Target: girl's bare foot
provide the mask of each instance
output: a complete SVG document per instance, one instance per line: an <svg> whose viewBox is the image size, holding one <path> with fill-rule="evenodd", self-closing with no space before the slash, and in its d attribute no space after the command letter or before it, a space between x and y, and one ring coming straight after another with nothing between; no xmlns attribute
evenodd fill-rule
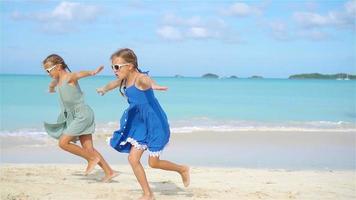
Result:
<svg viewBox="0 0 356 200"><path fill-rule="evenodd" d="M187 187L190 185L190 168L188 166L184 166L183 165L184 169L181 173L180 172L184 186Z"/></svg>
<svg viewBox="0 0 356 200"><path fill-rule="evenodd" d="M120 174L118 172L112 171L110 174L106 175L105 176L102 180L102 182L109 182L114 178Z"/></svg>
<svg viewBox="0 0 356 200"><path fill-rule="evenodd" d="M91 160L88 161L88 165L85 172L85 175L88 175L95 167L100 161L100 158L99 157L95 157L95 159Z"/></svg>
<svg viewBox="0 0 356 200"><path fill-rule="evenodd" d="M144 195L137 200L155 200L154 196L152 193L148 195Z"/></svg>

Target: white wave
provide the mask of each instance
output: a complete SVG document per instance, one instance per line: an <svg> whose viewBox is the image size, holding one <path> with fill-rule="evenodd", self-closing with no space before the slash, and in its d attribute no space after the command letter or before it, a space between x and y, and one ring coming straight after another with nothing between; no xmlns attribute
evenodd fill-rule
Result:
<svg viewBox="0 0 356 200"><path fill-rule="evenodd" d="M171 128L171 132L176 133L183 133L202 132L206 131L213 132L229 132L248 131L252 131L273 132L285 132L289 131L300 132L356 132L356 128L327 128L329 129L323 128L314 128L292 127L285 127L281 126L269 127L262 126L258 127L254 126L236 127L230 126L222 126L200 127L196 127L193 126L189 127L183 127Z"/></svg>
<svg viewBox="0 0 356 200"><path fill-rule="evenodd" d="M0 137L9 136L25 136L32 137L43 137L47 135L47 134L44 130L38 129L40 130L32 129L20 129L16 130L8 131L9 130L0 131Z"/></svg>
<svg viewBox="0 0 356 200"><path fill-rule="evenodd" d="M287 131L308 132L356 132L356 123L340 121L313 121L301 122L295 121L279 123L236 120L222 120L218 121L203 117L199 117L192 120L178 120L170 122L171 133L183 133L202 132L206 131L213 132L226 132L249 131L261 131L270 132L274 131L279 132ZM28 137L40 139L49 138L43 129L32 129L21 129L9 131L6 130L0 131L0 137ZM95 135L110 135L113 131L117 130L119 126L119 122L109 122L105 123L97 123Z"/></svg>

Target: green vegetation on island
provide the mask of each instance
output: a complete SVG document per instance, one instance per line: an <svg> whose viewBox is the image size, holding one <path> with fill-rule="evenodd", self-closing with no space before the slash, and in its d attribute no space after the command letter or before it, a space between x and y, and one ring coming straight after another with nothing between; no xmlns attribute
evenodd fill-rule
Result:
<svg viewBox="0 0 356 200"><path fill-rule="evenodd" d="M289 76L289 79L328 79L343 80L356 79L356 75L352 75L344 73L332 74L325 74L315 73L311 73L309 74L297 74Z"/></svg>
<svg viewBox="0 0 356 200"><path fill-rule="evenodd" d="M209 73L205 74L201 77L204 78L219 78L219 76L215 74Z"/></svg>
<svg viewBox="0 0 356 200"><path fill-rule="evenodd" d="M250 79L262 79L264 77L255 75L250 77L248 78Z"/></svg>
<svg viewBox="0 0 356 200"><path fill-rule="evenodd" d="M320 79L339 80L356 80L356 75L349 74L345 73L329 74L313 73L304 73L302 74L297 74L291 75L287 78L290 79ZM212 73L207 73L201 76L203 78L224 79L238 79L240 78L235 75L225 76L220 77L219 75ZM264 79L264 77L259 75L254 75L246 78L250 79ZM185 76L180 75L176 75L173 77L177 78L181 78Z"/></svg>

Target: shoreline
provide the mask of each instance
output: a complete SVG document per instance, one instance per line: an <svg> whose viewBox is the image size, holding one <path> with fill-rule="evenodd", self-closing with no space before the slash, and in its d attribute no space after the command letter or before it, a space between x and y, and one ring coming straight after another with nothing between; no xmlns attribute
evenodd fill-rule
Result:
<svg viewBox="0 0 356 200"><path fill-rule="evenodd" d="M352 132L266 132L252 131L240 132L205 132L183 133L172 134L169 144L165 149L162 155L162 159L166 159L195 166L222 167L234 167L264 169L278 169L301 170L306 169L337 170L356 170L356 133ZM22 138L13 138L0 141L1 149L0 163L84 163L83 159L65 152L58 147L56 140L44 136L43 140L37 140ZM127 154L119 153L108 145L105 137L94 137L95 147L102 153L109 163L116 164L127 164ZM142 161L143 165L147 163L147 154L144 153Z"/></svg>

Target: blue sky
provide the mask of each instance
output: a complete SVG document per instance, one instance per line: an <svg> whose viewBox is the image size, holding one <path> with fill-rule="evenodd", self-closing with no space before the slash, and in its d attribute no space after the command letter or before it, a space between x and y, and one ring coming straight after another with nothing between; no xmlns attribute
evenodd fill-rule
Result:
<svg viewBox="0 0 356 200"><path fill-rule="evenodd" d="M115 50L125 47L132 48L138 56L140 65L143 70L149 70L152 76L170 76L178 74L188 76L199 76L208 72L224 76L236 75L241 78L256 75L268 77L287 77L291 74L316 72L325 73L343 72L356 74L355 18L356 10L356 1L251 1L119 1L48 1L44 0L28 1L1 1L0 2L1 36L1 73L32 74L44 74L40 62L51 53L61 54L74 71L93 68L99 65L106 65L105 74L111 74L109 57Z"/></svg>

